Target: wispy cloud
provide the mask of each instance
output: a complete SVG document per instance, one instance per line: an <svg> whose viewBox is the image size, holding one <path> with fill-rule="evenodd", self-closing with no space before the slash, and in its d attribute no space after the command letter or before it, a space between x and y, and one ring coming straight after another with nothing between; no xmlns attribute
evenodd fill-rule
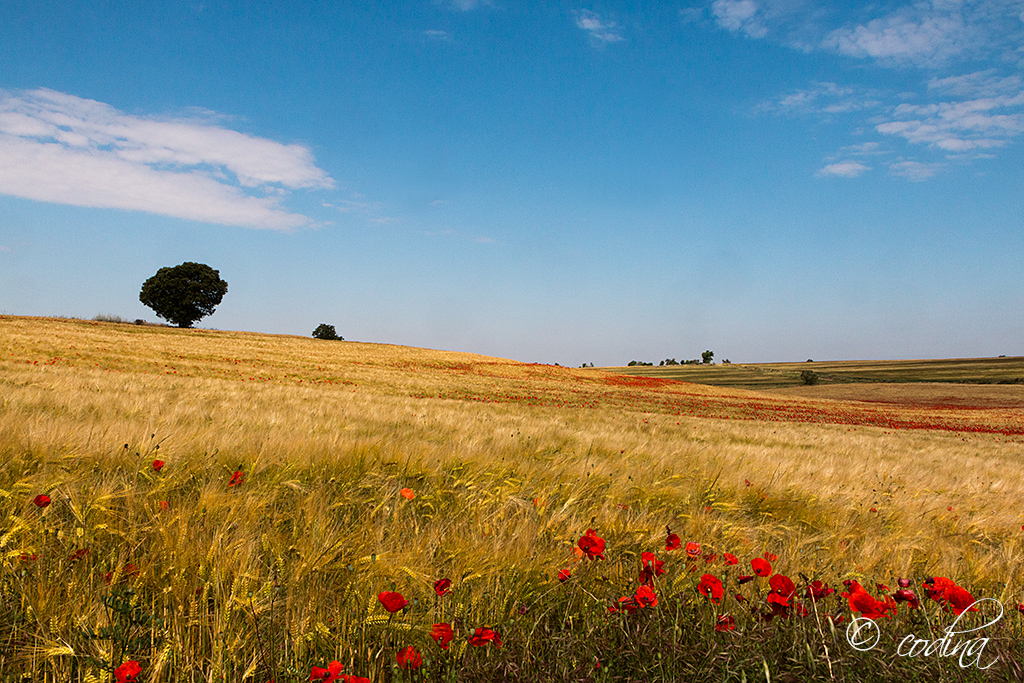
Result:
<svg viewBox="0 0 1024 683"><path fill-rule="evenodd" d="M839 151L839 155L846 156L855 156L859 157L874 156L889 154L888 150L883 149L880 143L871 141L843 147Z"/></svg>
<svg viewBox="0 0 1024 683"><path fill-rule="evenodd" d="M721 28L757 39L766 39L808 52L821 50L860 59L871 59L885 66L913 65L933 68L952 63L987 58L996 58L1003 62L1017 64L1024 62L1024 52L1020 48L1024 15L1020 0L914 0L902 3L868 4L851 10L864 16L863 20L836 25L837 8L801 0L713 0L710 4L711 15ZM699 17L695 11L686 16Z"/></svg>
<svg viewBox="0 0 1024 683"><path fill-rule="evenodd" d="M913 160L900 160L889 165L889 170L891 175L915 182L920 182L933 177L941 170L943 164L935 163L925 163Z"/></svg>
<svg viewBox="0 0 1024 683"><path fill-rule="evenodd" d="M440 4L453 10L467 12L483 7L493 6L491 0L435 0Z"/></svg>
<svg viewBox="0 0 1024 683"><path fill-rule="evenodd" d="M602 19L600 15L590 10L585 9L576 13L576 23L577 27L588 32L592 39L600 43L610 43L623 41L624 39L621 33L621 29L616 22L608 19Z"/></svg>
<svg viewBox="0 0 1024 683"><path fill-rule="evenodd" d="M937 94L982 95L968 99L948 100L925 104L904 103L895 107L887 120L876 125L876 130L882 134L899 136L911 143L928 145L948 152L961 153L967 151L1003 147L1012 139L1024 133L1024 88L1018 75L1001 78L987 71L929 81L929 89Z"/></svg>
<svg viewBox="0 0 1024 683"><path fill-rule="evenodd" d="M859 58L872 58L882 61L907 62L925 66L943 63L974 49L983 42L984 36L978 28L968 25L960 14L934 11L921 11L919 6L906 8L886 17L872 20L865 24L841 28L830 33L821 43L824 48L846 55Z"/></svg>
<svg viewBox="0 0 1024 683"><path fill-rule="evenodd" d="M995 68L967 74L942 78L933 78L928 81L928 90L950 95L970 98L1018 96L1024 89L1020 73L1001 78Z"/></svg>
<svg viewBox="0 0 1024 683"><path fill-rule="evenodd" d="M792 115L826 115L839 114L875 108L880 104L877 93L854 87L842 86L832 82L815 82L810 87L786 94L775 100L761 104L756 108L762 111L768 111Z"/></svg>
<svg viewBox="0 0 1024 683"><path fill-rule="evenodd" d="M728 30L736 32L741 32L752 38L764 38L768 33L768 27L764 21L759 4L753 0L715 0L711 6L711 11L719 25Z"/></svg>
<svg viewBox="0 0 1024 683"><path fill-rule="evenodd" d="M448 238L460 241L466 241L481 244L493 244L497 241L490 237L479 235L473 236L465 234L450 228L436 231L419 231L420 234L429 238Z"/></svg>
<svg viewBox="0 0 1024 683"><path fill-rule="evenodd" d="M203 119L181 119L134 116L103 103L45 89L19 93L0 92L0 193L40 201L89 207L134 210L217 224L274 229L289 229L311 224L310 218L282 209L281 202L289 190L331 188L334 182L316 163L306 146L285 144L241 133Z"/></svg>
<svg viewBox="0 0 1024 683"><path fill-rule="evenodd" d="M363 201L359 198L351 200L339 200L335 203L324 202L323 206L327 208L333 208L343 213L356 213L367 214L374 211L379 207L369 202Z"/></svg>
<svg viewBox="0 0 1024 683"><path fill-rule="evenodd" d="M872 169L870 167L858 162L847 161L830 164L818 170L816 174L819 177L835 176L847 178L855 178Z"/></svg>
<svg viewBox="0 0 1024 683"><path fill-rule="evenodd" d="M977 0L973 2L954 0L933 0L907 4L886 14L863 23L841 27L829 32L820 43L822 48L852 57L874 59L884 64L910 64L932 68L958 61L986 58L995 56L1004 61L1019 61L1021 55L1016 53L1021 34L1022 8L1018 0Z"/></svg>
<svg viewBox="0 0 1024 683"><path fill-rule="evenodd" d="M423 30L424 37L433 41L448 41L451 39L449 34L447 31L434 29Z"/></svg>

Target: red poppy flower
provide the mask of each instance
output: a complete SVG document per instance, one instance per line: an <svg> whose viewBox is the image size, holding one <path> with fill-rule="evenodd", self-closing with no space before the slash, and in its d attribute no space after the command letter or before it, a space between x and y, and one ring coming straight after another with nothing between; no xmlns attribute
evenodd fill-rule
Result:
<svg viewBox="0 0 1024 683"><path fill-rule="evenodd" d="M908 588L910 585L911 581L908 579L903 578L899 578L897 583L900 588Z"/></svg>
<svg viewBox="0 0 1024 683"><path fill-rule="evenodd" d="M169 509L169 502L165 500L161 500L160 502L159 500L159 505L160 509L165 510Z"/></svg>
<svg viewBox="0 0 1024 683"><path fill-rule="evenodd" d="M157 459L152 462L153 469L159 473L165 464L162 460Z"/></svg>
<svg viewBox="0 0 1024 683"><path fill-rule="evenodd" d="M723 553L723 557L727 565L734 565L738 564L738 558L734 555L730 553Z"/></svg>
<svg viewBox="0 0 1024 683"><path fill-rule="evenodd" d="M399 667L404 670L414 670L418 668L422 665L422 657L418 651L412 646L408 646L400 650L396 655L396 661Z"/></svg>
<svg viewBox="0 0 1024 683"><path fill-rule="evenodd" d="M133 660L128 660L114 670L117 683L135 682L137 677L141 672L141 667L137 661Z"/></svg>
<svg viewBox="0 0 1024 683"><path fill-rule="evenodd" d="M414 492L408 488L401 488L400 493L404 498L408 500L412 500L415 496Z"/></svg>
<svg viewBox="0 0 1024 683"><path fill-rule="evenodd" d="M398 592L391 592L385 591L378 594L378 599L387 611L392 614L399 611L407 605L408 601Z"/></svg>
<svg viewBox="0 0 1024 683"><path fill-rule="evenodd" d="M631 614L636 611L639 607L636 602L634 596L625 596L618 599L618 606L613 605L608 608L609 613L617 613L623 611L629 614Z"/></svg>
<svg viewBox="0 0 1024 683"><path fill-rule="evenodd" d="M450 585L451 587L451 580L447 578L442 578L435 582L434 587L435 592L438 596L442 596L446 595L451 592Z"/></svg>
<svg viewBox="0 0 1024 683"><path fill-rule="evenodd" d="M440 623L432 625L431 636L438 644L441 648L447 650L450 642L453 638L453 631L449 623Z"/></svg>
<svg viewBox="0 0 1024 683"><path fill-rule="evenodd" d="M724 594L724 589L721 580L710 574L704 574L701 578L698 588L699 592L709 599L715 604L720 604L722 598Z"/></svg>
<svg viewBox="0 0 1024 683"><path fill-rule="evenodd" d="M39 555L37 554L22 553L19 557L20 561L27 563L33 562L38 559Z"/></svg>
<svg viewBox="0 0 1024 683"><path fill-rule="evenodd" d="M774 554L769 552L765 552L763 555L764 559L768 560L770 562L775 562L778 558L778 556Z"/></svg>
<svg viewBox="0 0 1024 683"><path fill-rule="evenodd" d="M795 583L787 576L779 574L775 574L770 578L769 582L772 592L788 600L796 591Z"/></svg>
<svg viewBox="0 0 1024 683"><path fill-rule="evenodd" d="M647 552L643 552L641 556L643 565L639 580L642 584L652 581L655 576L659 576L665 573L663 567L664 561L658 561L653 553Z"/></svg>
<svg viewBox="0 0 1024 683"><path fill-rule="evenodd" d="M772 592L767 595L766 601L773 610L772 616L788 616L790 604L788 599L774 592Z"/></svg>
<svg viewBox="0 0 1024 683"><path fill-rule="evenodd" d="M501 642L499 634L491 629L486 627L478 627L470 638L469 643L476 647L482 646L489 642L493 643L499 650L501 647Z"/></svg>
<svg viewBox="0 0 1024 683"><path fill-rule="evenodd" d="M328 682L338 680L342 680L341 673L343 666L339 661L332 661L326 669L314 666L311 670L309 681L323 681Z"/></svg>
<svg viewBox="0 0 1024 683"><path fill-rule="evenodd" d="M228 483L228 487L233 487L242 483L244 479L244 473L241 471L235 471L231 477Z"/></svg>
<svg viewBox="0 0 1024 683"><path fill-rule="evenodd" d="M772 610L771 614L762 615L766 621L770 621L776 616L789 617L789 611L792 606L790 599L796 591L794 583L787 577L783 575L777 574L771 577L770 581L771 591L767 597L766 600ZM804 608L802 614L807 614Z"/></svg>
<svg viewBox="0 0 1024 683"><path fill-rule="evenodd" d="M947 592L947 597L948 603L955 615L961 615L965 610L974 611L978 611L978 608L972 606L975 601L971 594L965 589L958 585L954 584Z"/></svg>
<svg viewBox="0 0 1024 683"><path fill-rule="evenodd" d="M564 582L568 580L571 576L571 570L568 568L564 568L559 571L557 577L560 582Z"/></svg>
<svg viewBox="0 0 1024 683"><path fill-rule="evenodd" d="M925 580L923 586L928 597L934 600L939 601L943 600L947 587L954 584L951 580L945 577L932 577Z"/></svg>
<svg viewBox="0 0 1024 683"><path fill-rule="evenodd" d="M34 504L40 508L44 508L51 504L51 499L48 495L44 494L38 494L33 500Z"/></svg>
<svg viewBox="0 0 1024 683"><path fill-rule="evenodd" d="M686 552L689 557L694 558L698 557L701 551L701 547L699 543L690 541L686 545Z"/></svg>
<svg viewBox="0 0 1024 683"><path fill-rule="evenodd" d="M725 632L735 630L735 622L733 616L727 615L720 615L717 619L715 630L718 632Z"/></svg>
<svg viewBox="0 0 1024 683"><path fill-rule="evenodd" d="M842 596L847 597L849 607L852 611L861 613L863 617L874 620L884 616L888 610L888 605L884 602L880 602L873 597L856 581L850 581L850 593L843 593ZM892 607L895 608L895 602Z"/></svg>
<svg viewBox="0 0 1024 683"><path fill-rule="evenodd" d="M1016 608L1019 613L1024 614L1024 603L1018 603L1017 607Z"/></svg>
<svg viewBox="0 0 1024 683"><path fill-rule="evenodd" d="M751 575L742 575L737 578L737 583L741 585L750 581L754 580L755 577Z"/></svg>
<svg viewBox="0 0 1024 683"><path fill-rule="evenodd" d="M758 557L751 560L751 566L756 576L763 577L771 576L772 570L771 564L765 559Z"/></svg>
<svg viewBox="0 0 1024 683"><path fill-rule="evenodd" d="M666 551L673 551L679 549L681 546L681 539L677 534L671 533L667 535L666 546Z"/></svg>
<svg viewBox="0 0 1024 683"><path fill-rule="evenodd" d="M894 597L895 602L899 603L902 602L907 602L912 609L917 609L920 605L919 599L914 592L908 589L902 588L895 592Z"/></svg>
<svg viewBox="0 0 1024 683"><path fill-rule="evenodd" d="M605 540L597 535L593 529L588 529L586 533L578 541L577 545L582 552L590 559L604 559L603 554L605 547Z"/></svg>
<svg viewBox="0 0 1024 683"><path fill-rule="evenodd" d="M973 607L974 600L970 593L946 577L934 577L925 580L924 587L927 594L931 599L944 602L947 608L952 607L953 612L958 615L969 608L969 611L978 611L977 607Z"/></svg>
<svg viewBox="0 0 1024 683"><path fill-rule="evenodd" d="M83 548L76 551L67 557L69 561L75 561L82 558L89 553L89 548Z"/></svg>
<svg viewBox="0 0 1024 683"><path fill-rule="evenodd" d="M813 601L816 601L825 597L834 592L834 589L825 584L819 580L817 580L810 583L806 588L805 595Z"/></svg>
<svg viewBox="0 0 1024 683"><path fill-rule="evenodd" d="M657 606L658 603L656 594L650 586L645 585L641 585L637 590L634 598L637 604L640 608Z"/></svg>

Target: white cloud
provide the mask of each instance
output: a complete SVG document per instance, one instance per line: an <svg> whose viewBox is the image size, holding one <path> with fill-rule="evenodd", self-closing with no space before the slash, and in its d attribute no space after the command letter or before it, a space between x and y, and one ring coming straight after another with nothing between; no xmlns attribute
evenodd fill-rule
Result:
<svg viewBox="0 0 1024 683"><path fill-rule="evenodd" d="M79 206L134 210L218 224L287 230L312 223L307 217L286 211L280 204L287 190L333 188L333 180L315 164L310 150L300 145L288 145L234 131L205 120L166 119L129 115L103 103L45 89L16 94L0 91L0 193L34 200Z"/></svg>
<svg viewBox="0 0 1024 683"><path fill-rule="evenodd" d="M1021 17L1019 0L976 0L969 2L958 0L932 0L932 2L920 1L905 5L885 15L863 23L836 29L828 33L819 44L822 48L852 57L876 59L884 64L911 64L927 67L936 67L955 61L978 59L998 55L1012 62L1020 41Z"/></svg>
<svg viewBox="0 0 1024 683"><path fill-rule="evenodd" d="M978 149L987 149L1005 146L1009 140L1024 133L1024 113L1018 111L1024 103L1024 89L1014 95L920 105L914 104L901 104L894 108L892 119L876 125L876 130L883 134L900 136L912 143L930 145L949 152L961 152Z"/></svg>
<svg viewBox="0 0 1024 683"><path fill-rule="evenodd" d="M437 41L446 41L450 40L450 36L447 31L434 29L423 30L423 34L427 39Z"/></svg>
<svg viewBox="0 0 1024 683"><path fill-rule="evenodd" d="M720 27L756 39L767 39L806 52L822 50L861 59L872 59L883 65L911 65L934 67L953 62L995 57L1008 64L1024 64L1024 51L1021 47L1023 14L1021 0L918 0L884 3L860 3L860 7L839 7L834 3L816 3L809 0L712 0L709 12ZM846 20L845 25L837 25L836 19L844 10L847 17L860 15L864 17L861 21ZM691 12L684 16L699 18L699 13Z"/></svg>
<svg viewBox="0 0 1024 683"><path fill-rule="evenodd" d="M759 5L753 0L715 0L711 6L711 10L720 26L734 32L741 31L749 37L754 38L763 38L768 34L768 29L759 11Z"/></svg>
<svg viewBox="0 0 1024 683"><path fill-rule="evenodd" d="M793 115L828 115L859 111L876 107L880 104L876 94L865 90L842 86L829 82L813 83L810 88L802 89L783 96L775 101L760 105L758 109Z"/></svg>
<svg viewBox="0 0 1024 683"><path fill-rule="evenodd" d="M941 164L931 163L924 163L911 160L893 162L889 167L890 174L897 177L901 177L912 182L918 182L923 181L935 176L941 169Z"/></svg>
<svg viewBox="0 0 1024 683"><path fill-rule="evenodd" d="M981 39L974 29L966 25L962 17L956 14L916 16L914 11L905 11L850 28L841 28L830 33L822 43L823 47L845 55L862 58L869 57L884 61L907 62L923 65L941 63L972 49Z"/></svg>
<svg viewBox="0 0 1024 683"><path fill-rule="evenodd" d="M962 75L942 78L932 78L927 84L929 90L956 96L971 98L1011 97L1018 96L1024 90L1021 75L1015 74L1004 77L999 76L995 68Z"/></svg>
<svg viewBox="0 0 1024 683"><path fill-rule="evenodd" d="M698 24L704 20L704 8L700 7L687 7L679 10L680 20L685 24Z"/></svg>
<svg viewBox="0 0 1024 683"><path fill-rule="evenodd" d="M444 5L454 10L466 12L467 11L471 11L481 7L488 7L492 5L491 0L439 0L440 4Z"/></svg>
<svg viewBox="0 0 1024 683"><path fill-rule="evenodd" d="M882 149L881 143L871 141L847 146L840 149L840 154L855 156L874 156L888 154L887 150Z"/></svg>
<svg viewBox="0 0 1024 683"><path fill-rule="evenodd" d="M619 27L616 22L609 20L603 19L596 13L590 10L582 10L576 13L576 23L577 27L588 32L593 40L603 43L619 42L624 40Z"/></svg>
<svg viewBox="0 0 1024 683"><path fill-rule="evenodd" d="M834 176L849 178L858 177L872 168L858 162L847 161L830 164L820 169L815 175L819 177Z"/></svg>

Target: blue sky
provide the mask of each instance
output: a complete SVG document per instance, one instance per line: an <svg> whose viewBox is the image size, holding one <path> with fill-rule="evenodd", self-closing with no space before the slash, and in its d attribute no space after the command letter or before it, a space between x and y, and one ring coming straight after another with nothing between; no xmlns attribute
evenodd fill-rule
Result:
<svg viewBox="0 0 1024 683"><path fill-rule="evenodd" d="M426 0L388 3L78 2L2 0L0 15L0 314L156 319L137 299L142 282L159 268L197 260L218 269L230 288L223 302L200 326L306 335L325 321L347 339L414 345L565 365L696 358L706 349L735 362L1024 355L1024 0L828 3L799 0L717 0L701 3L524 3L505 0Z"/></svg>

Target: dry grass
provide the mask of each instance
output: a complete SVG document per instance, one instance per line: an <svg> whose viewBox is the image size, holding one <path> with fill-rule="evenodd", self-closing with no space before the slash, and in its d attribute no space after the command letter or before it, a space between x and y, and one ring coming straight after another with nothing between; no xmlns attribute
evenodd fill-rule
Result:
<svg viewBox="0 0 1024 683"><path fill-rule="evenodd" d="M853 577L891 582L898 576L949 575L976 593L1015 602L1024 597L1020 569L1024 553L1024 411L937 410L815 401L511 362L469 354L244 333L183 330L77 321L2 317L0 323L0 542L5 588L19 600L0 631L0 674L27 670L68 678L82 656L115 662L114 640L84 638L83 629L113 624L103 575L135 564L139 572L122 577L145 594L149 613L165 620L148 665L152 680L234 680L334 656L382 673L381 653L401 638L422 644L433 620L459 618L465 626L518 623L523 605L536 605L558 588L554 573L573 562L572 546L586 528L598 529L609 542L608 592L634 582L639 551L663 547L666 527L715 550L750 558L768 550L779 555L777 571L836 580ZM393 585L416 603L408 631L384 617L373 596ZM437 602L430 587L442 575L455 580L456 599ZM43 511L31 504L37 493L48 493L55 502ZM245 471L245 483L229 489L226 482L235 470ZM83 547L91 550L84 560L67 559ZM157 457L167 463L159 474L149 464ZM411 502L399 496L403 486L416 492Z"/></svg>

